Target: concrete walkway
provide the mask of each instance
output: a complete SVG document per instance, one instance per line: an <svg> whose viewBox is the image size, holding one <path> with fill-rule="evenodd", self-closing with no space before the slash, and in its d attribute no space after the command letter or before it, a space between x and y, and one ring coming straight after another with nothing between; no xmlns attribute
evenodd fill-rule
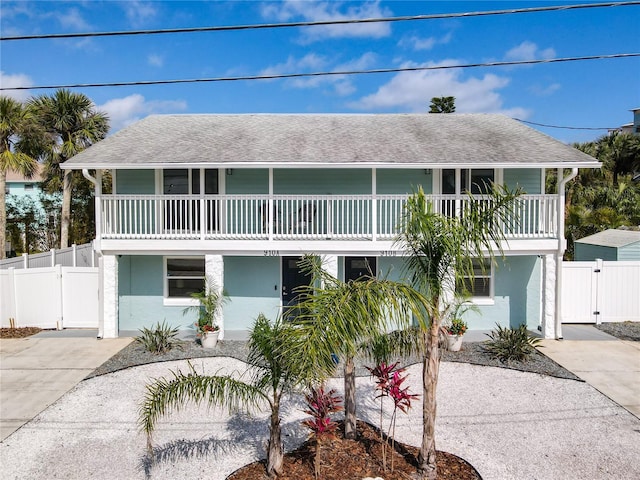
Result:
<svg viewBox="0 0 640 480"><path fill-rule="evenodd" d="M132 338L124 338L97 340L94 331L65 331L67 335L48 335L44 332L35 336L21 339L0 339L0 441L4 440L14 432L60 398L99 366L131 342Z"/></svg>
<svg viewBox="0 0 640 480"><path fill-rule="evenodd" d="M564 340L543 340L541 352L583 380L609 398L636 416L640 419L640 342L636 342L620 340L601 331L590 325L563 325Z"/></svg>

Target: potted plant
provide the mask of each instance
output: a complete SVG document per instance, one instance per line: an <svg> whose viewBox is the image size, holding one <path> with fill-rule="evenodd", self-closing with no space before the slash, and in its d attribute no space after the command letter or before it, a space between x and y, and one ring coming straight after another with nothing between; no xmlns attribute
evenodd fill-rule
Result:
<svg viewBox="0 0 640 480"><path fill-rule="evenodd" d="M217 321L224 305L227 300L226 294L214 284L207 281L203 290L204 291L192 293L191 297L199 302L198 304L185 308L184 314L192 310L197 312L198 318L194 325L197 331L197 337L199 337L203 348L213 348L216 346L220 331Z"/></svg>
<svg viewBox="0 0 640 480"><path fill-rule="evenodd" d="M468 327L466 322L459 318L453 318L449 324L444 326L446 332L447 344L449 351L459 351L461 347L462 343L462 338Z"/></svg>

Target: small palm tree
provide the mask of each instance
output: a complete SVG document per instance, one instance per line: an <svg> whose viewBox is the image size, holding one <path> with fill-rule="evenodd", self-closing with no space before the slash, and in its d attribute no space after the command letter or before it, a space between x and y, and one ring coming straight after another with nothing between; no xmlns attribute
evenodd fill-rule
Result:
<svg viewBox="0 0 640 480"><path fill-rule="evenodd" d="M290 349L286 354L291 359L293 364L317 376L325 377L331 375L335 369L335 357L342 358L344 365L344 382L345 438L356 438L356 424L355 373L354 358L364 342L377 337L392 325L408 326L414 316L419 316L423 310L424 298L408 284L368 276L357 281L344 282L330 275L314 257L306 256L301 263L301 268L312 275L311 285L296 289L300 299L299 314L291 320L294 327L289 333L296 337L286 342Z"/></svg>
<svg viewBox="0 0 640 480"><path fill-rule="evenodd" d="M228 301L228 297L223 290L212 281L207 278L203 291L192 293L191 296L193 299L198 301L198 304L187 307L182 311L184 315L194 310L197 315L197 320L196 327L199 333L201 334L207 331L218 330L219 326L217 323L225 303Z"/></svg>
<svg viewBox="0 0 640 480"><path fill-rule="evenodd" d="M6 240L5 234L6 230L6 175L8 171L14 171L20 173L29 178L36 172L37 166L36 160L24 151L22 147L30 125L34 122L29 112L20 102L5 96L0 96L0 259L5 258Z"/></svg>
<svg viewBox="0 0 640 480"><path fill-rule="evenodd" d="M61 218L60 249L68 247L69 241L69 231L71 220L71 204L73 171L67 170L62 173L60 167L64 162L93 144L105 138L109 129L109 120L106 114L96 110L95 105L87 96L64 89L59 89L52 96L44 95L29 100L28 106L37 118L48 139L44 147L44 155L47 178L47 190L51 193L59 190L61 177L63 196Z"/></svg>
<svg viewBox="0 0 640 480"><path fill-rule="evenodd" d="M173 377L169 379L160 378L147 386L147 392L139 412L139 423L148 436L148 448L152 448L152 433L155 429L157 421L173 408L177 409L188 401L218 406L233 411L244 409L250 410L259 408L266 403L270 409L270 433L268 445L267 474L275 477L282 472L284 455L281 437L280 414L280 403L283 394L296 388L300 383L282 354L284 348L283 343L291 326L278 318L273 324L261 314L255 321L250 335L247 373L250 377L249 381L242 381L229 375L219 376L200 375L192 369L186 375L180 371L173 372Z"/></svg>
<svg viewBox="0 0 640 480"><path fill-rule="evenodd" d="M421 189L409 198L404 215L403 230L396 241L407 254L406 272L415 288L424 294L427 300L426 307L429 323L420 325L419 337L422 344L418 351L422 354L423 374L423 437L418 460L420 477L426 479L437 478L435 441L436 393L440 361L439 342L441 327L455 305L455 285L464 285L464 279L474 277L474 259L494 258L496 252L502 253L501 244L505 237L505 225L514 225L513 204L521 191L510 191L499 186L493 186L489 195L483 197L482 201L475 200L471 194L458 216L448 216L435 211L433 205Z"/></svg>

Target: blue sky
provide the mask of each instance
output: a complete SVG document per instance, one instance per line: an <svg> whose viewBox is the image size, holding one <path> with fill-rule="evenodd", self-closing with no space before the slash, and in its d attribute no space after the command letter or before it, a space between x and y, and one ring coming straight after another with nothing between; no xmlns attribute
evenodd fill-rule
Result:
<svg viewBox="0 0 640 480"><path fill-rule="evenodd" d="M263 30L0 42L0 80L2 87L259 75L323 71L359 70L640 52L640 5L634 6L483 17L342 26L330 26ZM630 109L640 107L640 57L632 58L521 66L444 70L333 77L173 85L86 88L80 90L111 116L112 132L153 113L360 113L427 112L431 97L454 95L458 112L499 113L537 123L579 127L616 127L632 121ZM192 27L436 14L586 3L590 2L542 1L408 1L338 2L328 1L236 2L174 1L3 1L0 5L2 36L55 33ZM607 131L568 130L534 127L565 142L593 140ZM2 91L21 100L54 90Z"/></svg>

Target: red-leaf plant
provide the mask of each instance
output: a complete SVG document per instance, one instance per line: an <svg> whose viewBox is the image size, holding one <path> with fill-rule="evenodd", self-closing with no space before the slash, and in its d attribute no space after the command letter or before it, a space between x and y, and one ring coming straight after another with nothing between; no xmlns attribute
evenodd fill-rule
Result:
<svg viewBox="0 0 640 480"><path fill-rule="evenodd" d="M337 423L330 418L331 414L341 411L343 409L341 405L342 400L333 388L327 392L322 385L317 388L312 387L310 394L305 395L305 399L307 404L307 409L303 411L313 417L301 422L312 431L311 436L315 436L316 442L316 447L314 465L315 476L318 480L320 469L320 453L322 440L329 438L335 438L335 431L337 428Z"/></svg>
<svg viewBox="0 0 640 480"><path fill-rule="evenodd" d="M389 365L383 362L374 368L367 368L376 379L376 389L380 390L378 397L380 400L380 432L383 451L383 467L386 471L386 448L388 444L388 438L391 437L392 441L392 450L395 450L395 430L397 411L400 410L406 414L411 405L411 400L417 399L419 395L413 395L408 392L409 387L402 388L403 382L407 379L407 375L402 376L405 370L404 368L398 368L399 362ZM387 436L387 440L383 440L383 401L384 397L390 397L394 403L394 408ZM391 471L394 471L394 458L392 455L391 462Z"/></svg>

